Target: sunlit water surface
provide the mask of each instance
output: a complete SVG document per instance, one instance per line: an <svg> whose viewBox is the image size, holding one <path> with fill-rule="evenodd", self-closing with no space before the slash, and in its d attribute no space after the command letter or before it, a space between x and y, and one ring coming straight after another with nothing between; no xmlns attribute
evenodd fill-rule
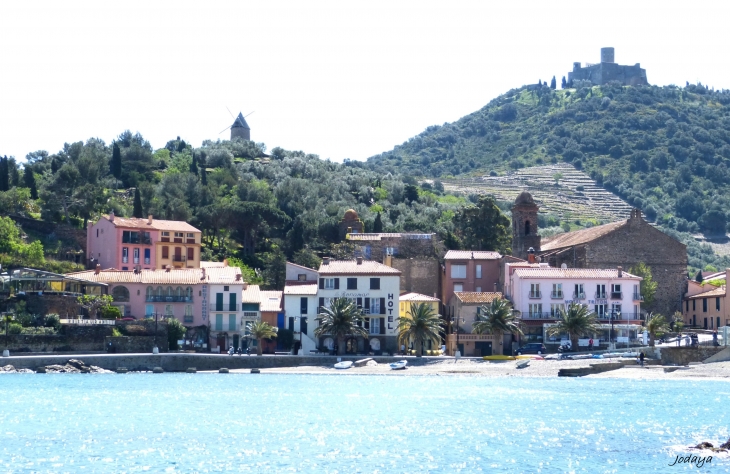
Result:
<svg viewBox="0 0 730 474"><path fill-rule="evenodd" d="M0 472L267 472L367 473L406 472L675 472L693 469L711 472L728 472L729 458L717 457L701 468L687 464L668 466L677 456L691 453L686 447L704 440L723 441L729 437L728 409L730 384L716 381L634 381L611 379L529 379L525 378L349 376L248 374L128 374L124 375L14 374L0 376Z"/></svg>

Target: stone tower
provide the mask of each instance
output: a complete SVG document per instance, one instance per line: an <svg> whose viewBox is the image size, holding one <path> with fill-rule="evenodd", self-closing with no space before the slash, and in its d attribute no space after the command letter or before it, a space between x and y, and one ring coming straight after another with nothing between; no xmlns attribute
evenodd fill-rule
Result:
<svg viewBox="0 0 730 474"><path fill-rule="evenodd" d="M528 259L528 251L531 247L538 253L540 250L541 238L538 234L538 207L534 201L530 193L524 191L518 196L512 209L512 256L526 260Z"/></svg>
<svg viewBox="0 0 730 474"><path fill-rule="evenodd" d="M231 134L231 140L237 137L242 138L246 140L250 140L250 128L247 123L245 119L239 111L239 114L230 128Z"/></svg>
<svg viewBox="0 0 730 474"><path fill-rule="evenodd" d="M348 233L364 233L364 225L363 221L359 218L358 213L353 209L348 209L345 213L343 219L338 223L340 240L344 240Z"/></svg>

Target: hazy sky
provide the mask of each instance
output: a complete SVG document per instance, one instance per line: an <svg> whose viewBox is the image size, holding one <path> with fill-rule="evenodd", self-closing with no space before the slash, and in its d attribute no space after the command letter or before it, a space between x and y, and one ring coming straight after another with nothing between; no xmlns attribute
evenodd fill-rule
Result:
<svg viewBox="0 0 730 474"><path fill-rule="evenodd" d="M434 124L454 121L476 110L510 88L566 75L574 61L599 62L601 46L616 47L616 63L625 64L641 63L651 84L661 85L700 81L716 88L729 88L727 19L730 8L726 2L618 1L607 2L429 1L183 1L1 1L0 6L0 154L21 157L34 150L58 151L65 143L97 137L109 143L124 130L139 131L156 149L178 136L198 147L204 139L229 138L229 132L219 133L233 121L227 110L254 114L247 118L253 141L316 154L333 160L362 159L390 149Z"/></svg>

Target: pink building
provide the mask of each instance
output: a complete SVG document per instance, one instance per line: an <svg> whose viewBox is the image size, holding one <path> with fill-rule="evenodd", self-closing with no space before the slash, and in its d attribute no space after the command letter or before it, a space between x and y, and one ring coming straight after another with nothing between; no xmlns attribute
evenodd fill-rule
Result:
<svg viewBox="0 0 730 474"><path fill-rule="evenodd" d="M444 260L442 287L442 300L445 305L449 304L454 292L495 292L499 281L500 271L499 267L501 256L498 252L484 251L471 251L451 250L446 253Z"/></svg>
<svg viewBox="0 0 730 474"><path fill-rule="evenodd" d="M98 264L104 269L132 270L137 269L143 270L162 269L169 265L176 268L200 268L201 231L185 222L154 219L152 215L145 219L116 217L113 213L107 216L103 216L95 223L90 222L87 228L87 255L90 267L94 267Z"/></svg>

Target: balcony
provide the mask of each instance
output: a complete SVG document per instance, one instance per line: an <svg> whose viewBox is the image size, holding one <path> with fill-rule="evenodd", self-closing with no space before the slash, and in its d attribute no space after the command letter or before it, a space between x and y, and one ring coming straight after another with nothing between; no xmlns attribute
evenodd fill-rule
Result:
<svg viewBox="0 0 730 474"><path fill-rule="evenodd" d="M634 293L633 296L633 301L644 301L643 295L636 293Z"/></svg>
<svg viewBox="0 0 730 474"><path fill-rule="evenodd" d="M531 299L538 299L542 298L541 292L539 291L531 291L530 293L529 291L528 297Z"/></svg>
<svg viewBox="0 0 730 474"><path fill-rule="evenodd" d="M611 299L619 299L619 300L623 298L622 293L623 292L616 292L612 291L611 294Z"/></svg>
<svg viewBox="0 0 730 474"><path fill-rule="evenodd" d="M523 312L521 318L524 319L547 319L552 320L560 318L557 313L545 312Z"/></svg>
<svg viewBox="0 0 730 474"><path fill-rule="evenodd" d="M187 259L185 255L174 255L170 258L174 262L186 262Z"/></svg>
<svg viewBox="0 0 730 474"><path fill-rule="evenodd" d="M561 291L555 291L551 292L551 299L563 299L563 292Z"/></svg>
<svg viewBox="0 0 730 474"><path fill-rule="evenodd" d="M162 237L161 237L160 241L163 242L170 242L170 240L169 236L164 236Z"/></svg>
<svg viewBox="0 0 730 474"><path fill-rule="evenodd" d="M593 296L598 300L603 300L607 299L607 294L604 292L598 292Z"/></svg>
<svg viewBox="0 0 730 474"><path fill-rule="evenodd" d="M187 238L185 243L190 244L195 244L196 242L194 238Z"/></svg>
<svg viewBox="0 0 730 474"><path fill-rule="evenodd" d="M139 237L134 235L130 236L123 236L122 243L129 244L152 245L151 238L147 236L147 237L143 236Z"/></svg>
<svg viewBox="0 0 730 474"><path fill-rule="evenodd" d="M183 322L186 323L193 323L194 319L192 315L185 315L184 318Z"/></svg>
<svg viewBox="0 0 730 474"><path fill-rule="evenodd" d="M597 319L603 322L610 322L612 318L615 323L622 321L635 320L641 320L641 314L637 312L622 312L620 313L613 313L615 314L607 313L597 315Z"/></svg>
<svg viewBox="0 0 730 474"><path fill-rule="evenodd" d="M181 296L177 296L155 295L146 295L146 302L171 302L176 303L174 302L193 303L193 297Z"/></svg>
<svg viewBox="0 0 730 474"><path fill-rule="evenodd" d="M229 304L211 304L210 309L210 311L227 312L231 312L240 311L239 306L238 304L231 305Z"/></svg>
<svg viewBox="0 0 730 474"><path fill-rule="evenodd" d="M581 300L586 299L586 297L585 293L573 293L572 298L574 300Z"/></svg>

